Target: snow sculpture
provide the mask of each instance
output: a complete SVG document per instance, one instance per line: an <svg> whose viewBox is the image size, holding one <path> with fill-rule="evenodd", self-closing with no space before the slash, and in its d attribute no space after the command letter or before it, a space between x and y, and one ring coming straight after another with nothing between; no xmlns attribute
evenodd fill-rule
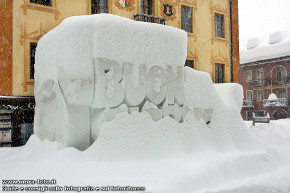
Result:
<svg viewBox="0 0 290 193"><path fill-rule="evenodd" d="M48 33L39 41L36 54L35 75L35 97L36 101L35 128L35 134L42 140L47 139L59 141L64 147L71 146L83 150L89 147L97 138L102 123L113 120L117 114L121 112L146 111L150 114L153 120L157 121L169 115L178 122L182 122L189 111L198 120L203 119L205 124L210 123L215 108L211 98L215 90L210 89L197 94L197 101L193 105L190 101L191 97L185 89L186 82L192 75L186 74L183 66L187 52L187 36L185 32L175 28L157 24L137 22L117 16L106 14L72 17L65 20L57 27ZM200 79L206 79L206 85L212 84L209 75L203 75ZM203 89L207 89L205 85Z"/></svg>

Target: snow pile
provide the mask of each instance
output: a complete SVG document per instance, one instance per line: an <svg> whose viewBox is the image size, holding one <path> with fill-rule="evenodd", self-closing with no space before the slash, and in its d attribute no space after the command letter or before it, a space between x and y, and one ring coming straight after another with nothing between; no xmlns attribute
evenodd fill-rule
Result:
<svg viewBox="0 0 290 193"><path fill-rule="evenodd" d="M247 50L250 50L255 48L261 44L264 40L264 38L263 37L259 38L260 37L254 37L256 38L252 38L248 40L247 46Z"/></svg>
<svg viewBox="0 0 290 193"><path fill-rule="evenodd" d="M282 31L280 32L275 32L270 34L269 39L269 44L275 44L280 42L289 35L289 32Z"/></svg>
<svg viewBox="0 0 290 193"><path fill-rule="evenodd" d="M262 124L256 123L256 127L252 127L251 126L250 131L254 133L257 137L266 142L278 151L283 152L285 152L283 154L287 155L290 151L290 127L289 122L290 124L290 119L281 119L279 120L271 120L271 124ZM251 121L250 124L252 123Z"/></svg>
<svg viewBox="0 0 290 193"><path fill-rule="evenodd" d="M247 50L240 50L240 63L242 64L252 62L269 59L282 57L290 55L290 40L289 31L284 31L282 32L275 32L271 34L270 35L268 39L264 38L253 38L248 41L248 43Z"/></svg>
<svg viewBox="0 0 290 193"><path fill-rule="evenodd" d="M268 100L277 100L277 97L275 93L271 93L268 98Z"/></svg>

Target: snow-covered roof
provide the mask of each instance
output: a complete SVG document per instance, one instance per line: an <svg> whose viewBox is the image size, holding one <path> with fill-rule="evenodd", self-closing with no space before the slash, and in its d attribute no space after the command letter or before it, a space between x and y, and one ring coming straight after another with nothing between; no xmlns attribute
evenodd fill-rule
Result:
<svg viewBox="0 0 290 193"><path fill-rule="evenodd" d="M257 37L249 39L247 44L247 48L244 50L240 50L240 63L242 64L254 62L264 60L283 57L288 56L290 56L290 32L288 31L283 31L281 32L276 32L272 33L267 37Z"/></svg>

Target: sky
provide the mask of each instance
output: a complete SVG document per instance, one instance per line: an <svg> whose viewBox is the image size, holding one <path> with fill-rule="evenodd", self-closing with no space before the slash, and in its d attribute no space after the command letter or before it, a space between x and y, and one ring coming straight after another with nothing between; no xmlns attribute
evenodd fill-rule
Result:
<svg viewBox="0 0 290 193"><path fill-rule="evenodd" d="M240 49L245 47L248 39L255 37L264 36L268 36L270 33L278 31L290 31L290 0L239 0L239 15L240 45Z"/></svg>

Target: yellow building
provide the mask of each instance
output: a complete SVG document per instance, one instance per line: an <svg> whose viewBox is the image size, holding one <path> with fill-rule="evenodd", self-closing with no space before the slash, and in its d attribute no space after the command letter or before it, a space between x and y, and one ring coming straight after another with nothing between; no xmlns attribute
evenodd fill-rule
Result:
<svg viewBox="0 0 290 193"><path fill-rule="evenodd" d="M239 82L240 76L239 67L238 22L238 0L1 0L0 3L0 71L0 95L7 97L0 97L0 113L8 113L15 112L11 119L13 124L20 130L19 122L21 123L25 118L19 118L19 112L23 113L26 110L33 112L33 97L18 97L21 96L33 96L34 92L34 55L36 46L39 39L47 32L55 27L62 22L65 18L76 15L85 15L105 12L136 20L159 23L164 24L185 30L188 35L188 45L186 65L191 66L195 69L207 72L211 75L213 82ZM13 123L13 116L19 119L17 123ZM23 107L17 109L19 105ZM10 107L14 105L15 109ZM18 113L15 114L16 109Z"/></svg>

